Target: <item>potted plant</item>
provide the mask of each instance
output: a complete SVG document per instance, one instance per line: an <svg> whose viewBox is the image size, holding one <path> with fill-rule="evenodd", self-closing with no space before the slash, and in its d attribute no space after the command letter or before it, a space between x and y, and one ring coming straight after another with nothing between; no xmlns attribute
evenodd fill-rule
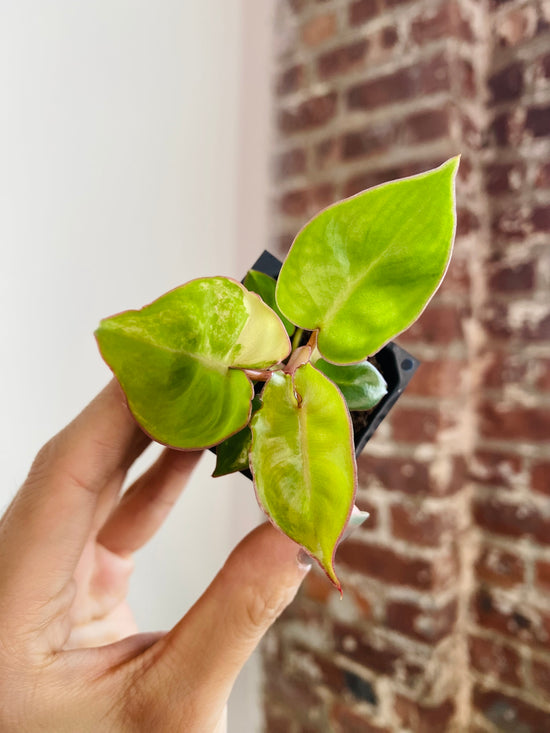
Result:
<svg viewBox="0 0 550 733"><path fill-rule="evenodd" d="M417 319L441 283L449 263L455 231L454 183L459 161L457 156L431 171L371 188L324 209L300 230L282 266L277 282L258 270L250 271L243 284L225 277L197 278L171 291L138 311L130 310L103 320L95 333L100 351L124 390L130 410L141 427L156 441L184 451L217 446L216 476L250 467L258 502L272 523L303 547L320 564L331 581L342 591L334 569L334 553L352 514L356 489L356 469L351 411L370 410L386 395L387 384L372 357Z"/></svg>

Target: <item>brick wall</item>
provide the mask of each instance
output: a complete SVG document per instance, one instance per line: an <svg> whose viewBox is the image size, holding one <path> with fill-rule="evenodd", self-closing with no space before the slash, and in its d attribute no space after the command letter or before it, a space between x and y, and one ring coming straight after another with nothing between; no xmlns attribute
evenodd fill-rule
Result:
<svg viewBox="0 0 550 733"><path fill-rule="evenodd" d="M345 590L343 602L318 572L312 572L299 598L268 637L264 646L266 731L270 733L504 731L532 733L550 730L550 361L550 2L508 0L278 0L273 183L273 250L283 256L300 226L323 206L379 182L432 167L460 151L463 155L458 184L459 223L455 257L443 286L421 320L397 340L424 362L408 389L359 460L359 506L372 512L371 519L337 553L338 568Z"/></svg>

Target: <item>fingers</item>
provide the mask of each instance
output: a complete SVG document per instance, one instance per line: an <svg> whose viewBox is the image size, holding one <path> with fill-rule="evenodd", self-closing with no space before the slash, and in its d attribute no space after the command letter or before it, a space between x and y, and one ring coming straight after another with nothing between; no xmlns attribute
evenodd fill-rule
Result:
<svg viewBox="0 0 550 733"><path fill-rule="evenodd" d="M155 533L163 522L179 496L202 453L198 452L184 452L166 449L152 466L127 490L98 535L98 541L109 550L121 555L133 552L143 546Z"/></svg>
<svg viewBox="0 0 550 733"><path fill-rule="evenodd" d="M297 558L298 546L267 523L251 533L240 543L205 593L180 623L146 654L155 654L148 674L140 678L140 684L151 685L144 693L155 696L157 687L173 701L180 700L183 707L192 698L193 720L187 720L186 730L193 731L213 730L218 721L236 677L266 631L294 597L310 565L299 565ZM186 711L181 709L180 714L185 720Z"/></svg>
<svg viewBox="0 0 550 733"><path fill-rule="evenodd" d="M32 467L29 476L10 507L0 530L3 560L0 590L4 593L8 591L30 610L33 602L40 604L54 595L71 577L91 528L105 485L112 485L116 473L122 478L131 462L147 445L148 441L131 416L120 388L113 380L84 410L78 417L42 449Z"/></svg>

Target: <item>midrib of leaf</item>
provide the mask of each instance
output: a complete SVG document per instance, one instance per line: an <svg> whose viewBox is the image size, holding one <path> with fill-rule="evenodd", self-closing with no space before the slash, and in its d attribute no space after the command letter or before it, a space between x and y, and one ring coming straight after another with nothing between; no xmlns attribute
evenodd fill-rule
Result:
<svg viewBox="0 0 550 733"><path fill-rule="evenodd" d="M351 279L349 287L341 290L339 296L334 299L330 307L326 312L325 316L319 324L319 328L332 320L333 316L339 312L343 304L345 305L350 299L351 295L355 292L370 273L372 269L379 265L390 253L395 248L395 242L384 250L371 262L366 270L358 277Z"/></svg>
<svg viewBox="0 0 550 733"><path fill-rule="evenodd" d="M311 485L311 481L310 466L307 435L308 434L307 425L307 418L305 404L302 396L302 402L299 406L297 402L298 418L298 423L299 441L302 458L302 465L305 488L308 496L309 505L311 505L312 490ZM296 390L295 383L294 385L294 390Z"/></svg>

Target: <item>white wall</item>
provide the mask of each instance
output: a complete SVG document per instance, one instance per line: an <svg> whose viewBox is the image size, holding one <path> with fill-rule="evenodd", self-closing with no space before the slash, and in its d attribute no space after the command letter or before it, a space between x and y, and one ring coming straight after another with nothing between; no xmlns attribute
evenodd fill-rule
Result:
<svg viewBox="0 0 550 733"><path fill-rule="evenodd" d="M0 370L3 385L0 453L3 479L0 489L0 507L5 505L18 487L38 447L72 417L107 382L109 375L97 352L92 333L100 318L130 307L139 307L172 287L199 275L225 274L238 277L265 244L265 226L269 29L272 0L210 0L203 2L169 0L0 0L0 307L1 311ZM259 519L246 479L209 479L214 462L209 454L159 537L140 553L131 598L141 628L165 628L174 623L206 586L235 542ZM230 731L254 733L259 725L255 703L256 670L253 664L240 682L230 713Z"/></svg>

